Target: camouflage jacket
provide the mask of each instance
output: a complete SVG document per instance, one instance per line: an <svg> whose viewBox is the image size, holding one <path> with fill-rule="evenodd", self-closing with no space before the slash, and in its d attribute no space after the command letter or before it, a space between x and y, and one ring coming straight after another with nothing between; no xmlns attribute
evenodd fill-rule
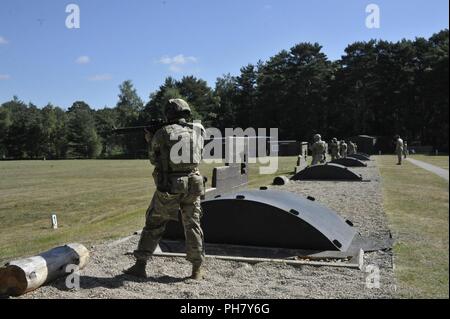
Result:
<svg viewBox="0 0 450 319"><path fill-rule="evenodd" d="M315 142L311 147L312 156L313 155L321 155L325 153L326 149L326 143L323 141L317 141L319 142Z"/></svg>
<svg viewBox="0 0 450 319"><path fill-rule="evenodd" d="M150 161L154 166L156 171L170 173L182 172L185 173L196 169L201 161L204 144L205 128L199 123L187 123L184 119L180 119L177 123L170 124L163 127L156 132L149 144L149 157Z"/></svg>
<svg viewBox="0 0 450 319"><path fill-rule="evenodd" d="M398 138L396 142L396 151L397 153L402 152L403 152L403 150L404 144L402 139L400 138Z"/></svg>

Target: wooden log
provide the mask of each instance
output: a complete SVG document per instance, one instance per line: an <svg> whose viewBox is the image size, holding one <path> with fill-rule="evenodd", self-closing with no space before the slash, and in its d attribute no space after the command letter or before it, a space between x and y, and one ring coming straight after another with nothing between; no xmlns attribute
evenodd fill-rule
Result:
<svg viewBox="0 0 450 319"><path fill-rule="evenodd" d="M89 257L89 252L87 248L81 244L75 243L54 248L39 255L27 258L12 261L8 263L0 269L0 295L17 296L24 294L35 289L60 277L68 275L66 271L67 265L77 265L81 270L86 265Z"/></svg>

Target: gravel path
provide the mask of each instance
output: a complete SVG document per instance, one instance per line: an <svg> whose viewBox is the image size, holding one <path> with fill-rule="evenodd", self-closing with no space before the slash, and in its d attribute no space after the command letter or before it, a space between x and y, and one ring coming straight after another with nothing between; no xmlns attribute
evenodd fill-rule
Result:
<svg viewBox="0 0 450 319"><path fill-rule="evenodd" d="M91 247L91 258L87 267L82 271L80 281L81 287L78 291L65 288L65 279L61 279L26 295L20 298L393 298L395 290L395 285L391 252L366 253L364 259L365 265L376 265L380 270L380 288L366 288L366 278L368 274L364 271L344 268L304 266L290 266L282 264L261 263L253 265L245 263L215 260L206 260L206 280L198 283L186 278L190 272L190 265L183 258L154 257L146 267L150 277L144 280L138 280L121 274L121 270L132 264L132 259L125 254L136 246L138 239L136 235L120 241L104 243ZM369 162L369 167L354 169L372 182L348 182L302 181L294 182L276 189L291 191L303 196L307 195L314 196L317 201L335 210L342 216L351 220L363 235L384 236L389 232L383 210L379 174L374 162Z"/></svg>
<svg viewBox="0 0 450 319"><path fill-rule="evenodd" d="M421 161L415 159L407 158L406 160L417 166L433 173L443 178L448 181L449 181L449 171L431 164Z"/></svg>

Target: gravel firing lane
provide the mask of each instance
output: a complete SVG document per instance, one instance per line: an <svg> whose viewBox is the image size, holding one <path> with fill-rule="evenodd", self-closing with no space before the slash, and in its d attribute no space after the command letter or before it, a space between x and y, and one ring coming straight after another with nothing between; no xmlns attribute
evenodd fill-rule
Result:
<svg viewBox="0 0 450 319"><path fill-rule="evenodd" d="M121 270L132 264L132 258L123 254L136 248L138 236L133 236L121 242L104 243L91 247L91 259L88 265L83 271L80 279L81 289L77 291L65 289L65 280L61 279L50 285L28 294L21 298L392 298L395 290L395 283L393 275L391 252L378 252L365 254L365 265L374 265L380 268L380 288L366 289L367 273L355 269L305 266L297 267L280 264L263 263L252 265L244 263L215 260L206 260L206 281L196 282L184 279L190 274L190 265L182 258L154 257L146 267L150 276L147 280L137 280L121 274ZM313 196L319 202L335 210L342 216L353 221L362 234L383 237L389 232L382 204L382 197L379 174L374 162L370 161L369 167L354 169L372 182L356 182L300 181L276 188L293 192L303 196Z"/></svg>

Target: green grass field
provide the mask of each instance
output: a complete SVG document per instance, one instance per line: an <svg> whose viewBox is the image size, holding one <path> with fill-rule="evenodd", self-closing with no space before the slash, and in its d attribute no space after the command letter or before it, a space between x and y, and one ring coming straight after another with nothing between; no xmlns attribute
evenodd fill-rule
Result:
<svg viewBox="0 0 450 319"><path fill-rule="evenodd" d="M143 226L145 212L154 190L154 184L151 174L153 169L148 160L73 160L71 161L22 161L0 162L0 262L16 257L33 254L63 243L74 241L89 243L104 239L114 238L127 235ZM258 187L270 183L275 175L288 173L294 169L296 157L280 158L278 173L271 175L257 175L258 164L250 164L250 187ZM212 168L221 164L211 165L202 164L200 168L203 174L208 176L210 186ZM59 228L55 230L50 229L50 217L52 213L57 213Z"/></svg>
<svg viewBox="0 0 450 319"><path fill-rule="evenodd" d="M397 240L394 249L396 267L395 271L398 282L398 291L399 297L408 298L449 298L449 292L449 185L447 181L406 161L402 166L395 165L396 161L395 156L377 156L376 159L381 172L384 197L384 205L391 228ZM440 161L448 163L448 158L441 157ZM421 156L416 158L422 160Z"/></svg>

